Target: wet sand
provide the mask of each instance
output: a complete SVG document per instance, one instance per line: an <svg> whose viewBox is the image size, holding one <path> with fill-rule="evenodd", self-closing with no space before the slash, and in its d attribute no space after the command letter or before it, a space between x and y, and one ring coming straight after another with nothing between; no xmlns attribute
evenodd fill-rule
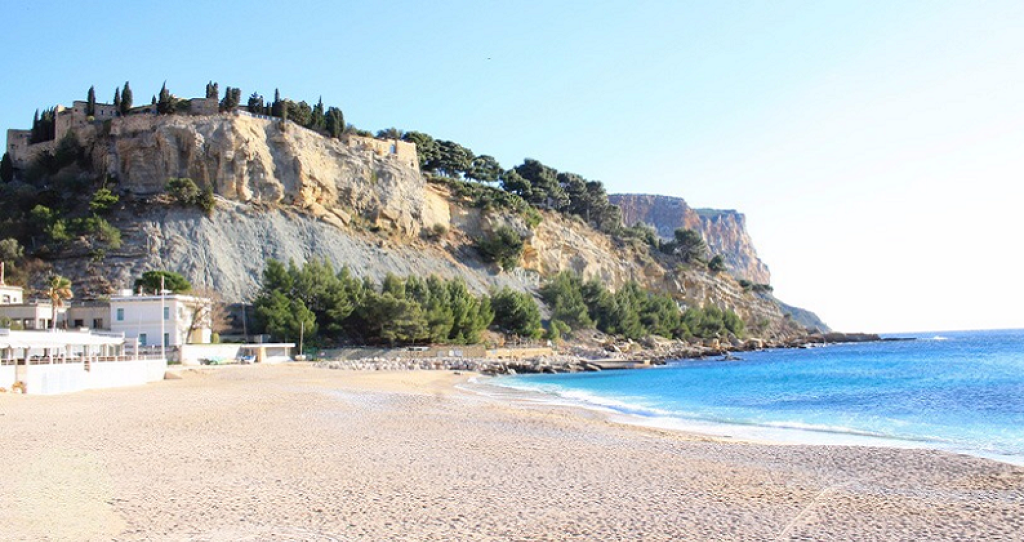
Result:
<svg viewBox="0 0 1024 542"><path fill-rule="evenodd" d="M454 388L467 377L444 372L362 373L319 369L297 365L226 367L184 373L185 378L138 387L46 397L0 394L0 454L6 467L0 479L0 534L7 540L604 540L1017 540L1024 531L1024 468L982 459L924 450L741 443L614 423L590 411L523 404L479 396Z"/></svg>

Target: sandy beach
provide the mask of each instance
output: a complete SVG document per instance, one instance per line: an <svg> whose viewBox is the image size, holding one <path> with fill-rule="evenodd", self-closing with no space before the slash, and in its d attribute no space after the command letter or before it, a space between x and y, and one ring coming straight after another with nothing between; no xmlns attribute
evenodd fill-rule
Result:
<svg viewBox="0 0 1024 542"><path fill-rule="evenodd" d="M597 540L1019 540L1024 532L1024 468L977 458L923 450L741 443L614 423L593 412L524 404L480 396L454 387L468 377L445 372L358 372L325 370L297 364L280 366L247 366L185 371L182 378L139 387L54 396L0 395L0 454L6 466L0 480L0 532L5 540Z"/></svg>

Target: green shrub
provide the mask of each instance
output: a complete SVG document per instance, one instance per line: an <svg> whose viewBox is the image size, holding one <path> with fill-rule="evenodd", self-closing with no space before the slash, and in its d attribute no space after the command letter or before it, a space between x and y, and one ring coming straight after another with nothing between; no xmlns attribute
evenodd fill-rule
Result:
<svg viewBox="0 0 1024 542"><path fill-rule="evenodd" d="M515 268L518 264L524 249L524 241L517 231L507 226L499 226L489 235L475 239L475 245L484 262L497 263L501 269L507 271Z"/></svg>
<svg viewBox="0 0 1024 542"><path fill-rule="evenodd" d="M170 178L167 183L166 188L171 197L180 205L184 207L193 206L198 204L201 193L199 188L193 180L189 178Z"/></svg>
<svg viewBox="0 0 1024 542"><path fill-rule="evenodd" d="M106 188L101 188L97 190L89 204L89 208L91 212L99 214L104 214L110 211L119 201L119 197Z"/></svg>
<svg viewBox="0 0 1024 542"><path fill-rule="evenodd" d="M490 304L494 314L493 327L506 334L535 339L541 337L543 329L541 323L540 313L536 302L529 294L505 287L505 288L492 294Z"/></svg>

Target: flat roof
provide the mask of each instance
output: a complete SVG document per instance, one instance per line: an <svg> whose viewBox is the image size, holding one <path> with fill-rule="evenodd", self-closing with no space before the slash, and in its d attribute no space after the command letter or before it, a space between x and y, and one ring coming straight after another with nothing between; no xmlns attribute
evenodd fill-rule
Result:
<svg viewBox="0 0 1024 542"><path fill-rule="evenodd" d="M53 330L45 331L25 331L0 329L0 348L51 348L73 346L120 345L125 342L123 334L99 334L91 332Z"/></svg>

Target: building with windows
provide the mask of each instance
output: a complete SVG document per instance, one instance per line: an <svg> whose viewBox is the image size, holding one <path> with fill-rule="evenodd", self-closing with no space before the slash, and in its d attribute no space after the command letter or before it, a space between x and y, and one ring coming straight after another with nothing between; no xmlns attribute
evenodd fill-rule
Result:
<svg viewBox="0 0 1024 542"><path fill-rule="evenodd" d="M21 287L5 284L0 277L0 318L8 325L17 329L28 330L43 330L52 328L54 315L52 304L48 301L40 300L24 301L24 291ZM56 313L58 327L63 323L66 310L64 307L59 307ZM6 327L1 323L0 327Z"/></svg>
<svg viewBox="0 0 1024 542"><path fill-rule="evenodd" d="M210 343L212 333L212 301L207 298L178 294L158 295L142 294L133 294L129 291L123 291L122 295L111 298L109 304L109 329L116 333L123 333L126 338L137 339L139 346L161 346L177 347L185 344L202 343Z"/></svg>
<svg viewBox="0 0 1024 542"><path fill-rule="evenodd" d="M66 320L68 329L79 329L110 330L110 306L109 302L103 301L85 301L83 302L73 302L67 307Z"/></svg>
<svg viewBox="0 0 1024 542"><path fill-rule="evenodd" d="M18 304L23 303L23 288L16 286L4 284L3 279L0 277L0 305Z"/></svg>

